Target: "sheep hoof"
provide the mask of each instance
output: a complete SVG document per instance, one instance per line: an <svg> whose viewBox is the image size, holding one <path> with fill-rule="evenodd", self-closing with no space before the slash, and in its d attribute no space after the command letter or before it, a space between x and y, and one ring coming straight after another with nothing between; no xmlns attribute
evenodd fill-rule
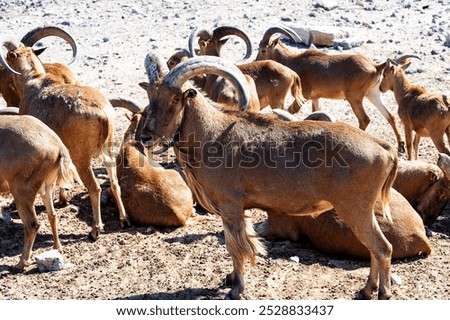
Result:
<svg viewBox="0 0 450 320"><path fill-rule="evenodd" d="M128 218L127 218L120 220L121 226L123 228L130 228L131 226L131 224Z"/></svg>
<svg viewBox="0 0 450 320"><path fill-rule="evenodd" d="M368 296L367 294L362 291L364 290L359 291L356 295L355 294L354 300L370 300L372 299L371 295Z"/></svg>
<svg viewBox="0 0 450 320"><path fill-rule="evenodd" d="M98 240L99 234L99 229L92 229L90 233L89 234L89 239L94 242Z"/></svg>
<svg viewBox="0 0 450 320"><path fill-rule="evenodd" d="M234 289L230 290L228 294L224 297L224 300L240 300L240 294L235 291L237 290L232 290Z"/></svg>
<svg viewBox="0 0 450 320"><path fill-rule="evenodd" d="M11 273L13 274L22 273L27 266L29 265L26 261L22 260L20 260L18 264L16 264L13 268L12 266Z"/></svg>

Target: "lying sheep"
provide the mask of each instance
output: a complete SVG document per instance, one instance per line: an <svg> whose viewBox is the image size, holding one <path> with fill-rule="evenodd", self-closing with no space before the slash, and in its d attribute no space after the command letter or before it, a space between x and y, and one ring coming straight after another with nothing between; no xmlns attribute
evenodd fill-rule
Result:
<svg viewBox="0 0 450 320"><path fill-rule="evenodd" d="M117 171L119 184L122 191L122 197L125 208L131 220L135 223L142 225L155 225L172 227L185 226L187 219L191 216L193 209L193 200L192 193L180 173L172 169L166 169L145 154L143 147L135 138L136 133L142 116L139 112L132 116L130 125L124 135L124 139L117 157ZM115 108L125 101L110 100Z"/></svg>
<svg viewBox="0 0 450 320"><path fill-rule="evenodd" d="M23 251L18 264L14 268L21 272L28 264L32 248L40 223L35 211L34 204L37 193L40 193L43 202L46 209L53 236L54 248L61 250L57 229L57 217L53 205L53 191L55 184L61 187L67 187L74 179L79 180L76 170L70 159L69 153L59 137L47 126L35 117L22 115L0 115L0 193L10 192L14 199L20 217L23 223L25 236Z"/></svg>
<svg viewBox="0 0 450 320"><path fill-rule="evenodd" d="M261 227L261 236L269 238L287 239L296 242L305 237L309 239L315 247L324 252L336 255L346 255L362 259L370 259L370 254L366 247L358 240L350 228L340 219L335 210L330 210L316 216L290 216L268 211L268 219ZM393 247L392 258L399 259L419 255L428 256L431 252L431 245L426 235L422 220L409 203L401 194L392 189L390 203L393 224L382 218L380 201L375 202L375 215L382 231Z"/></svg>
<svg viewBox="0 0 450 320"><path fill-rule="evenodd" d="M450 156L441 153L436 165L421 161L400 161L397 177L394 183L393 187L403 195L407 199L422 218L426 226L430 226L442 212L450 200Z"/></svg>
<svg viewBox="0 0 450 320"><path fill-rule="evenodd" d="M404 126L408 161L412 159L412 142L414 148L415 157L416 161L418 157L418 148L421 137L431 137L434 144L440 153L445 153L450 156L450 151L446 146L444 140L444 135L446 135L450 143L450 103L445 95L427 92L426 89L420 86L411 84L404 71L409 64L408 61L399 65L398 63L388 59L386 63L386 67L383 72L383 79L380 85L381 93L390 90L394 92L395 99L399 106L398 111L399 116ZM413 132L415 132L414 142L413 143Z"/></svg>

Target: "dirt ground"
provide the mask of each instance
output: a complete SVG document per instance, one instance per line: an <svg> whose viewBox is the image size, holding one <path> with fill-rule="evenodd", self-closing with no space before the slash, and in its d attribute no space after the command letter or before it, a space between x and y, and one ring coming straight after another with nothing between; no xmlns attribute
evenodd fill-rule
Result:
<svg viewBox="0 0 450 320"><path fill-rule="evenodd" d="M79 48L77 60L71 67L83 83L99 88L107 97L130 97L145 106L146 94L137 84L147 79L142 65L148 49L156 49L167 59L177 48L186 48L188 37L195 27L213 28L222 25L240 26L251 37L255 56L258 43L267 27L283 23L292 26L334 26L347 30L350 36L364 40L362 45L347 51L363 53L376 62L407 53L419 55L423 60L413 62L408 75L413 83L419 83L431 91L449 94L450 72L449 1L296 1L243 1L231 0L222 6L211 0L198 1L64 1L60 0L0 1L0 40L18 39L32 28L43 25L57 25L70 32L77 41ZM12 216L12 220L0 220L0 299L222 299L229 289L223 286L223 279L232 268L231 260L225 248L222 224L218 217L182 228L136 227L121 230L116 207L107 193L109 182L105 168L96 159L95 172L103 189L101 213L106 227L97 242L92 242L87 237L92 219L89 197L83 186L77 185L70 191L70 205L57 209L59 216L59 230L66 266L62 271L40 273L34 263L22 274L11 274L11 269L18 261L23 245L23 226L11 204L12 198L7 195L0 196L0 204L6 216ZM245 276L246 286L242 299L274 299L287 300L316 299L351 299L364 284L369 272L369 262L322 254L310 244L265 240L268 255L257 259L256 268L248 268ZM394 299L450 300L450 206L431 228L432 255L427 258L411 258L393 261L392 270L403 282L393 286ZM366 110L372 122L366 130L394 144L395 139L391 128L375 107L365 100ZM32 256L52 249L52 237L42 203L36 200L41 226L34 246ZM322 100L323 110L331 112L337 119L357 126L357 120L346 101ZM48 39L48 50L40 57L44 61L68 61L71 51L56 40ZM423 139L420 146L420 159L435 163L438 154L429 139ZM123 110L117 110L116 125L118 146L128 122ZM384 103L396 114L397 107L391 92L383 95ZM266 219L264 211L252 210L256 228ZM312 109L309 101L299 113L306 116Z"/></svg>

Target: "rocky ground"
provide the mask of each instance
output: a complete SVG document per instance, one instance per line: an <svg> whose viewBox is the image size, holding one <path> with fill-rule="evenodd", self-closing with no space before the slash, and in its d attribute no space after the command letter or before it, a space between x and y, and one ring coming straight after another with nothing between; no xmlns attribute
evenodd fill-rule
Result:
<svg viewBox="0 0 450 320"><path fill-rule="evenodd" d="M147 80L142 63L149 49L156 49L167 59L177 48L186 48L189 35L197 27L213 28L222 25L238 26L248 33L254 46L254 54L264 31L272 25L284 24L292 26L333 27L346 30L351 37L363 40L361 45L346 52L363 53L376 62L408 53L420 56L422 60L413 62L408 75L414 83L419 83L429 90L448 94L450 79L449 1L309 1L245 1L229 0L225 6L211 0L201 1L74 1L52 0L20 1L0 1L0 40L18 39L32 28L43 25L57 25L69 31L77 41L80 50L77 59L71 67L83 83L99 88L108 97L129 97L145 105L147 96L137 83ZM7 195L0 196L0 206L4 207L4 219L0 220L0 299L222 299L228 289L222 286L223 278L232 268L231 260L225 248L221 221L217 218L178 229L134 226L124 230L120 228L117 209L106 194L109 184L105 168L96 160L95 172L103 187L102 210L105 230L96 243L87 238L92 217L88 195L83 187L77 186L71 190L70 206L58 209L60 220L59 230L66 266L62 271L40 273L34 264L22 274L12 274L11 269L18 261L23 245L23 230L21 222L10 205L12 199ZM369 262L327 255L319 252L307 243L292 243L288 241L266 241L268 256L258 258L256 267L247 271L244 299L351 299L364 284L369 271ZM425 259L410 258L394 261L392 272L399 276L402 283L392 286L395 299L450 299L450 239L450 207L446 211L431 228L433 254ZM372 121L366 131L395 143L392 129L374 106L366 101L366 110ZM346 101L322 100L323 109L330 112L340 120L357 126L356 118ZM40 58L45 61L68 61L72 52L56 39L48 39L43 43L49 48ZM45 213L39 215L42 223L34 246L33 255L52 249L51 234ZM420 146L420 159L436 163L437 152L429 139L423 139ZM117 110L117 138L118 144L128 123L123 110ZM387 107L396 114L397 106L391 93L386 93L383 98ZM265 220L265 212L254 211L254 222L257 226ZM309 113L312 106L308 102L301 111L301 116ZM38 211L43 212L43 206L38 198ZM333 53L340 49L323 48ZM237 40L226 44L231 47ZM300 46L292 49L303 50Z"/></svg>

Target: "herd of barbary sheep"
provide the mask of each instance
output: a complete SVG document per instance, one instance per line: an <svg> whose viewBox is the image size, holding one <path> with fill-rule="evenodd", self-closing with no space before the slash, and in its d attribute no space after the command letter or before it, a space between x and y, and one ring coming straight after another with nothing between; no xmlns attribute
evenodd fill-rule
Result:
<svg viewBox="0 0 450 320"><path fill-rule="evenodd" d="M239 299L244 289L244 266L247 261L255 265L255 255L266 253L245 210L257 207L267 212L267 219L258 235L269 239L274 237L297 241L306 236L320 250L333 254L343 254L371 260L369 277L358 297L369 299L376 290L380 299L389 299L391 295L391 259L430 254L431 250L425 227L431 225L444 209L450 197L450 152L444 141L444 134L450 141L450 120L449 101L445 95L427 92L423 87L411 84L404 71L416 56L406 55L376 65L362 54L327 54L314 48L299 52L288 47L276 33L298 42L299 36L288 27L271 27L263 34L255 61L234 64L220 57L222 47L230 36L240 36L247 46L246 61L252 55L251 40L238 28L225 26L210 30L195 30L189 38L188 49L176 52L165 62L157 52L148 52L144 64L148 82L138 84L147 92L149 101L145 108L125 98L109 99L95 88L82 85L67 65L58 63L41 63L38 56L44 49L35 50L32 46L44 37L57 36L71 44L74 60L77 52L76 42L67 32L57 27L42 27L32 30L19 41L1 42L7 53L0 55L0 91L8 106L0 110L0 192L11 192L24 227L25 237L23 251L16 269L22 271L27 267L39 225L34 206L36 195L40 194L48 215L56 249L61 249L57 229L57 217L53 204L54 188L59 186L59 202L68 203L65 191L73 182L81 183L87 188L92 205L93 221L89 237L97 240L102 229L100 186L93 173L92 159L101 155L105 161L122 226L133 224L179 227L186 226L188 220L208 218L204 216L191 217L195 204L222 218L226 247L233 261L233 270L225 277L231 289L225 298ZM397 140L396 147L364 131L370 121L362 105L364 97L376 106L392 127ZM348 100L359 122L359 128L335 120L328 114L320 111L319 98ZM126 130L118 157L110 149L115 134L114 117L118 106L129 110L130 127ZM180 170L165 169L151 157L161 145L174 148ZM420 137L430 137L439 152L437 165L417 160ZM393 90L398 106L398 115L405 129L406 151L394 116L382 103L381 92ZM313 114L302 120L294 116L308 99L312 101ZM397 153L407 151L407 161L399 161ZM209 163L212 149L214 155L223 160ZM210 147L198 152L198 145Z"/></svg>

